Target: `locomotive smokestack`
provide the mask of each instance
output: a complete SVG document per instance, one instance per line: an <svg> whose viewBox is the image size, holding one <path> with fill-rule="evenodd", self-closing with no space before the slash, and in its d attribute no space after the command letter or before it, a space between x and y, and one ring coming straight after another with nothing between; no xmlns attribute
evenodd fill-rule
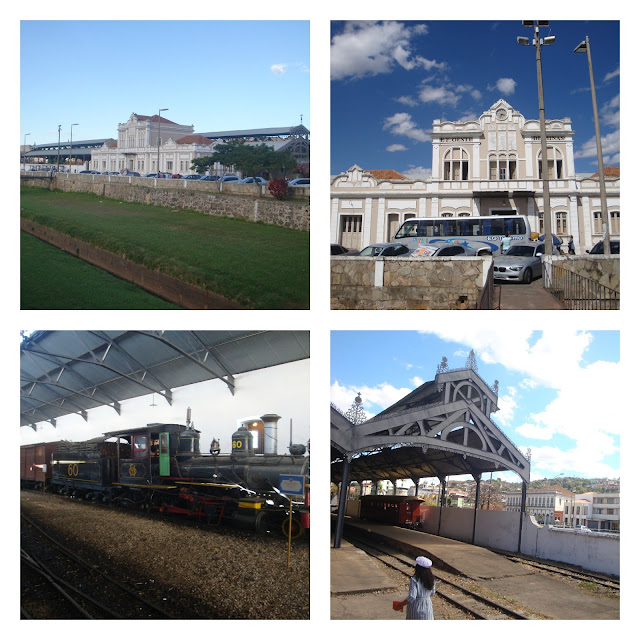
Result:
<svg viewBox="0 0 640 640"><path fill-rule="evenodd" d="M189 406L187 409L186 421L186 425L188 426L191 426L191 409Z"/></svg>
<svg viewBox="0 0 640 640"><path fill-rule="evenodd" d="M281 416L274 414L267 414L260 417L264 424L264 454L277 454L277 423Z"/></svg>

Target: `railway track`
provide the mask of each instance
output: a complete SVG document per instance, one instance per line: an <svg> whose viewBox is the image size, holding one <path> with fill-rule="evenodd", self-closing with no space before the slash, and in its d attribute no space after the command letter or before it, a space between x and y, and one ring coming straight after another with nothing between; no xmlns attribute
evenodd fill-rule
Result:
<svg viewBox="0 0 640 640"><path fill-rule="evenodd" d="M87 561L50 536L32 519L20 514L27 527L23 525L21 550L22 590L21 614L22 618L105 619L169 619L174 618L167 611L143 597L140 593L114 578Z"/></svg>
<svg viewBox="0 0 640 640"><path fill-rule="evenodd" d="M556 575L573 579L581 582L593 584L619 592L620 590L620 581L612 578L579 570L575 568L558 564L552 564L525 557L502 553L502 555L514 562L525 565L531 568Z"/></svg>
<svg viewBox="0 0 640 640"><path fill-rule="evenodd" d="M437 582L436 598L442 598L459 609L468 616L476 619L493 620L517 619L522 620L530 619L522 612L514 610L497 601L466 588L452 579L450 575L438 570L432 570ZM416 559L391 548L386 545L357 537L350 533L349 542L386 565L408 577L413 575Z"/></svg>

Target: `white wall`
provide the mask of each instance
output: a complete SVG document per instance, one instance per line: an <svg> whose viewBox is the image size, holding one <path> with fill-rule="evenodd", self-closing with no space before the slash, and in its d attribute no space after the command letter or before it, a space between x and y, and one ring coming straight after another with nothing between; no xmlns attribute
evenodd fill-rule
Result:
<svg viewBox="0 0 640 640"><path fill-rule="evenodd" d="M524 517L521 546L521 553L537 558L562 562L580 567L586 570L619 576L620 568L620 545L619 536L593 533L579 533L566 530L559 530L538 525L532 517ZM511 552L517 552L520 524L520 512L478 510L477 514L475 540L475 545ZM474 509L426 507L422 516L422 530L428 533L470 543L472 542ZM438 532L439 513L442 512L442 523Z"/></svg>

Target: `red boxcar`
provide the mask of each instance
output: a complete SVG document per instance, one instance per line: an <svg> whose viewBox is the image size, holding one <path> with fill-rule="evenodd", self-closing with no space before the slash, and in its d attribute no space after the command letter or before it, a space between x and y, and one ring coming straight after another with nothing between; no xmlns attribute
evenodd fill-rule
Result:
<svg viewBox="0 0 640 640"><path fill-rule="evenodd" d="M48 442L21 446L20 451L20 474L21 482L30 486L40 485L46 480L50 480L52 468L51 461L52 454L57 450L59 442Z"/></svg>
<svg viewBox="0 0 640 640"><path fill-rule="evenodd" d="M367 495L361 497L360 503L360 518L365 519L382 522L390 524L415 528L419 527L421 520L421 509L424 502L424 499L413 496L375 495Z"/></svg>

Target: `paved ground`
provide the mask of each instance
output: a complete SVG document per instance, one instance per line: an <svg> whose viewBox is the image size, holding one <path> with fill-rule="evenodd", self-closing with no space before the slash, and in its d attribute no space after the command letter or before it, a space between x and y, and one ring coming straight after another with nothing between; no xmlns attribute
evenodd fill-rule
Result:
<svg viewBox="0 0 640 640"><path fill-rule="evenodd" d="M416 555L425 554L435 562L433 566L454 569L487 592L503 596L509 600L512 608L525 610L534 617L562 620L615 620L620 618L620 598L591 593L577 581L536 572L483 548L436 536L393 527L386 527L395 540L394 545ZM392 601L405 599L407 591L406 580L387 571L363 552L343 540L341 549L331 549L331 619L382 620L403 619L403 614L393 611ZM447 608L439 604L442 608L435 612L437 619L447 619ZM366 527L379 536L382 525L367 523Z"/></svg>
<svg viewBox="0 0 640 640"><path fill-rule="evenodd" d="M497 281L495 286L500 286L500 310L562 310L563 306L557 299L544 289L543 284L543 278L538 278L528 285L519 284L510 282L501 284Z"/></svg>

